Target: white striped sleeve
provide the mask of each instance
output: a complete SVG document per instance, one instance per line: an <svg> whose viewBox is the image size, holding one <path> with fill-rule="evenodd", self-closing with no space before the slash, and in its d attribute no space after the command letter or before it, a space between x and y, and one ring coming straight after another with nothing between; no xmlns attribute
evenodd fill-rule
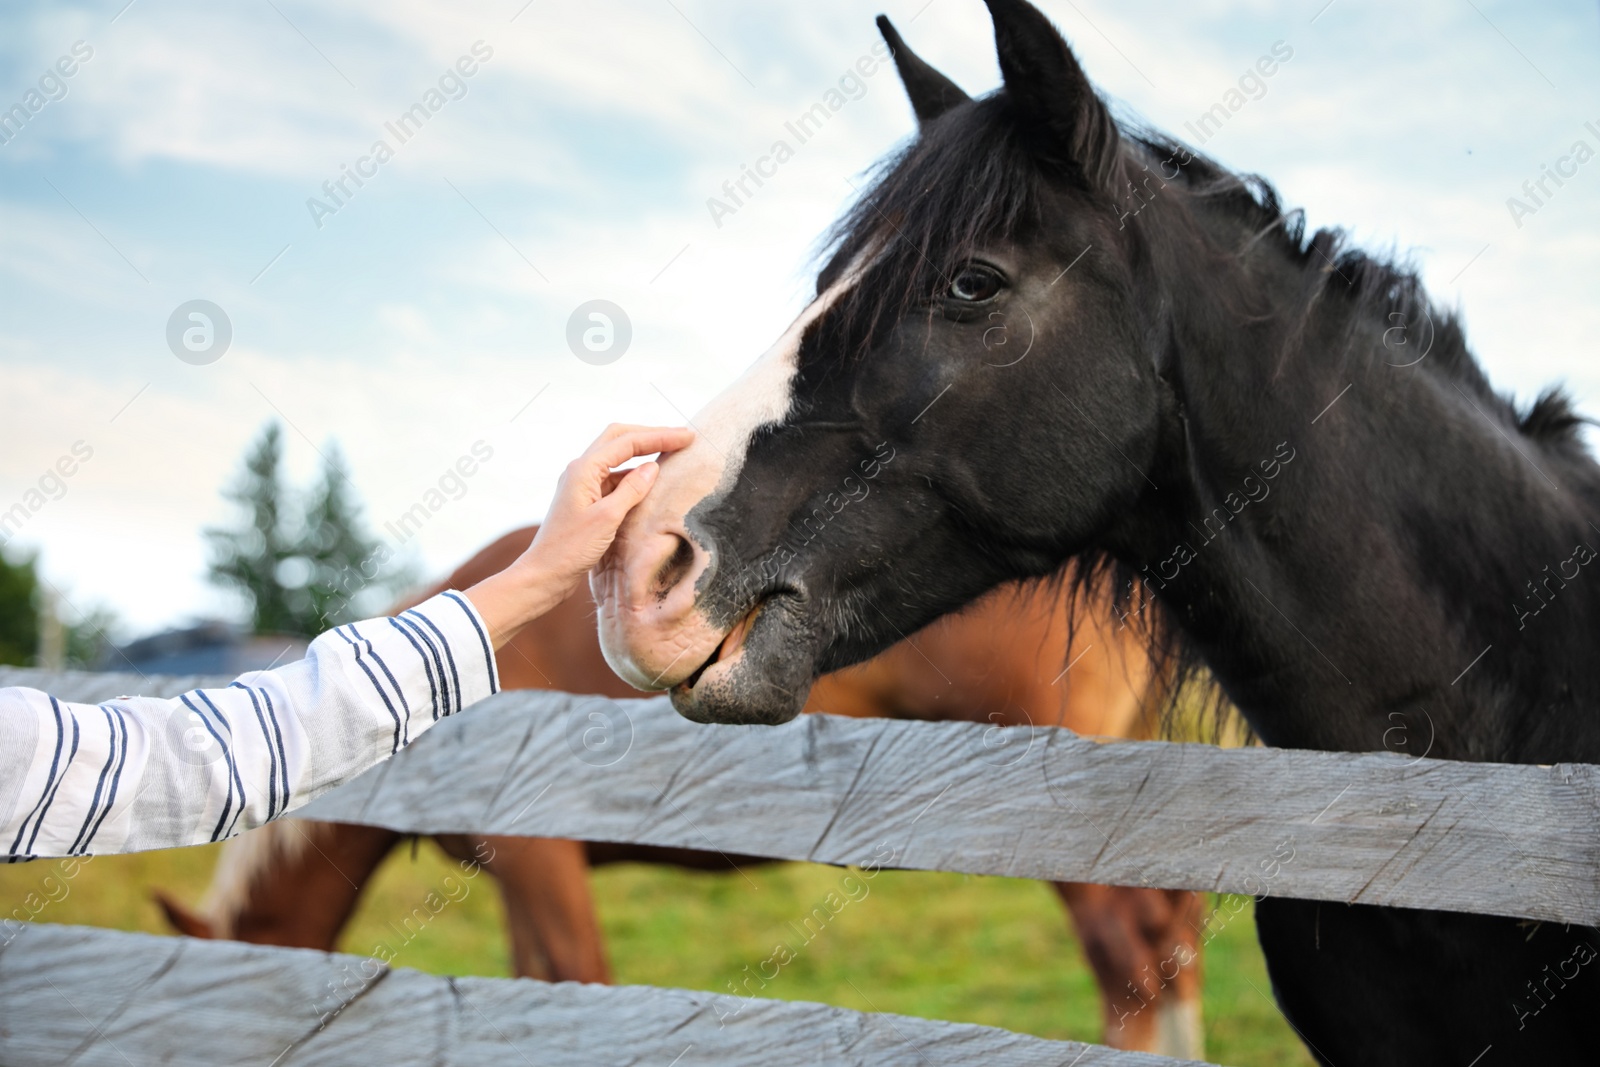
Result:
<svg viewBox="0 0 1600 1067"><path fill-rule="evenodd" d="M190 691L174 699L123 698L100 705L71 704L30 688L0 689L0 844L9 860L167 848L220 840L286 814L394 754L438 721L498 691L498 673L486 626L465 596L447 591L396 617L343 625L315 639L303 660L272 670L248 673L226 688Z"/></svg>

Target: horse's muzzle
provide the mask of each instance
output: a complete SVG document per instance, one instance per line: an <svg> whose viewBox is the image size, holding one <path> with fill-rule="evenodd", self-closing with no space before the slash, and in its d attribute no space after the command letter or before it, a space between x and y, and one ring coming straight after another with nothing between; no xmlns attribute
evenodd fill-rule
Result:
<svg viewBox="0 0 1600 1067"><path fill-rule="evenodd" d="M697 722L777 725L792 720L802 709L816 676L815 644L801 595L782 591L760 599L736 623L709 659L670 691L675 709L686 718Z"/></svg>

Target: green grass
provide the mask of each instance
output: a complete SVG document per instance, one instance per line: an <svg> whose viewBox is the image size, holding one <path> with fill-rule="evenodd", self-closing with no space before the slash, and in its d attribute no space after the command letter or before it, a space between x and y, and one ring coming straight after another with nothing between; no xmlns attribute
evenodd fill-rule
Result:
<svg viewBox="0 0 1600 1067"><path fill-rule="evenodd" d="M1052 890L1040 883L988 877L884 871L868 882L843 883L849 872L815 865L785 864L726 874L706 874L628 865L597 871L594 883L617 982L723 991L771 956L777 943L802 944L787 924L800 922L830 891L852 900L761 990L761 995L998 1026L1054 1038L1099 1040L1100 1027L1094 983ZM448 905L407 944L387 922L409 912L459 868L429 844L413 859L408 851L397 852L374 879L341 948L368 955L382 943L398 950L393 963L435 973L506 975L509 969L498 895L487 875L470 881L466 897ZM193 903L203 892L217 850L207 848L94 859L68 880L49 861L0 868L0 916L38 908L37 920L165 932L149 891L158 885ZM1248 908L1235 915L1220 911L1204 961L1208 1059L1237 1067L1301 1067L1312 1063L1274 1008Z"/></svg>

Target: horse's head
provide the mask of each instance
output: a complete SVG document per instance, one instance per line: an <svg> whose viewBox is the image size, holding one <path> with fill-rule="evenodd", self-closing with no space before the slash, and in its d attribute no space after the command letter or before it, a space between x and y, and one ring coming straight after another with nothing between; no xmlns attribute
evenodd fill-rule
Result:
<svg viewBox="0 0 1600 1067"><path fill-rule="evenodd" d="M779 723L797 714L816 675L864 659L1007 579L1046 574L1094 542L1139 495L1155 450L1158 398L1154 363L1135 308L1135 267L1126 232L1128 166L1120 133L1061 36L1042 14L1022 0L990 0L1004 88L975 101L907 50L886 20L879 19L920 121L920 132L841 223L814 300L771 350L692 421L700 435L690 448L664 459L657 487L632 514L594 582L606 655L620 675L641 688L670 689L678 711L699 721Z"/></svg>

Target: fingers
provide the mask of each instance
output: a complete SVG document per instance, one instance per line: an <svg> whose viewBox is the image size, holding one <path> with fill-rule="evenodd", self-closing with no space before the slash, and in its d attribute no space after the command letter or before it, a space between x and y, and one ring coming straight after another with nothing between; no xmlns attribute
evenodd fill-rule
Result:
<svg viewBox="0 0 1600 1067"><path fill-rule="evenodd" d="M621 523L624 516L645 497L656 479L659 469L655 462L648 462L622 474L616 485L597 506L606 508L617 524Z"/></svg>
<svg viewBox="0 0 1600 1067"><path fill-rule="evenodd" d="M595 446L615 439L625 434L653 429L653 427L631 424L612 423L599 435L591 445L589 451L593 450Z"/></svg>
<svg viewBox="0 0 1600 1067"><path fill-rule="evenodd" d="M637 457L673 451L685 447L693 441L695 434L687 428L647 427L616 424L611 426L580 456L569 464L558 485L558 500L580 509L592 506L604 506L608 518L619 524L629 510L642 499L656 478L657 466L653 461L628 470L615 469Z"/></svg>
<svg viewBox="0 0 1600 1067"><path fill-rule="evenodd" d="M672 434L687 434L685 441L692 439L693 431L682 427L667 427L614 423L606 427L585 452L594 452L601 446L631 435L659 433ZM680 444L672 447L684 447Z"/></svg>
<svg viewBox="0 0 1600 1067"><path fill-rule="evenodd" d="M647 427L625 427L622 432L610 437L603 436L586 454L586 458L609 469L617 467L638 456L674 451L686 447L694 438L693 431L683 428Z"/></svg>

